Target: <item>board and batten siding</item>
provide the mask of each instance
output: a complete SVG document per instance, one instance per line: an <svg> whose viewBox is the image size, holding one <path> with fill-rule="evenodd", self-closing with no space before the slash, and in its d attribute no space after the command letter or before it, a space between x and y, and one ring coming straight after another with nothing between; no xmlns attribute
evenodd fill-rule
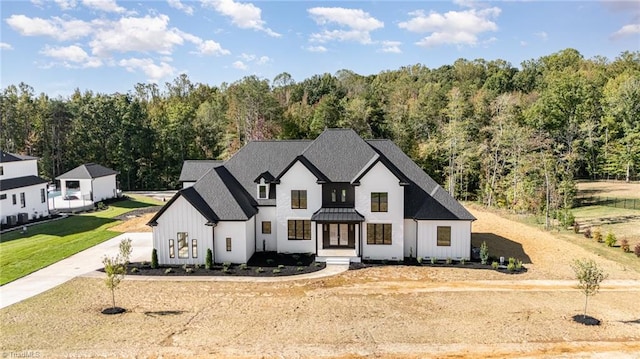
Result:
<svg viewBox="0 0 640 359"><path fill-rule="evenodd" d="M404 251L404 187L399 185L399 179L382 163L378 161L360 180L360 185L355 188L355 209L366 218L362 225L362 239L363 247L360 253L363 259L379 259L402 260ZM367 223L386 224L392 224L392 244L388 245L380 244L367 244ZM371 192L386 192L388 195L388 212L371 212Z"/></svg>
<svg viewBox="0 0 640 359"><path fill-rule="evenodd" d="M439 259L447 259L445 258L459 259L464 258L469 260L471 252L471 221L455 221L433 220L418 220L417 250L416 255L425 258L435 257ZM437 226L447 226L451 227L451 246L437 246Z"/></svg>
<svg viewBox="0 0 640 359"><path fill-rule="evenodd" d="M116 197L116 174L112 175L95 178L94 177L92 186L93 190L93 196L94 202L98 202L103 200L112 198Z"/></svg>
<svg viewBox="0 0 640 359"><path fill-rule="evenodd" d="M404 219L404 256L407 257L413 256L411 257L415 258L418 256L416 252L416 239L417 241L416 233L418 222L412 219Z"/></svg>
<svg viewBox="0 0 640 359"><path fill-rule="evenodd" d="M277 251L277 231L278 227L276 221L277 221L276 214L276 206L258 206L258 212L255 217L255 241L256 239L255 247L256 251L261 252L263 251L263 244L266 251ZM266 234L262 233L262 221L271 222L271 234Z"/></svg>
<svg viewBox="0 0 640 359"><path fill-rule="evenodd" d="M276 195L277 231L276 235L277 241L277 251L283 253L315 253L316 239L316 232L312 225L311 236L311 240L288 240L288 220L310 220L314 212L321 208L322 202L322 186L316 183L317 179L303 164L298 161L280 178L280 183L276 189ZM291 190L307 190L307 209L291 209Z"/></svg>
<svg viewBox="0 0 640 359"><path fill-rule="evenodd" d="M153 246L157 251L159 264L166 265L201 264L205 263L207 249L212 247L212 236L213 232L212 227L206 225L207 221L205 217L184 198L181 196L169 206L157 221L157 225L153 227ZM188 258L178 258L178 243L177 232L187 232L189 249ZM197 258L192 258L192 239L197 239ZM174 239L174 258L170 258L169 253L169 239Z"/></svg>
<svg viewBox="0 0 640 359"><path fill-rule="evenodd" d="M222 221L218 222L215 228L214 233L215 252L214 259L215 263L221 263L228 262L237 264L246 263L248 259L247 254L249 250L247 247L248 238L247 234L248 222L252 222L252 220L247 221ZM226 238L231 238L231 251L227 251ZM250 248L253 246L253 241L251 240Z"/></svg>

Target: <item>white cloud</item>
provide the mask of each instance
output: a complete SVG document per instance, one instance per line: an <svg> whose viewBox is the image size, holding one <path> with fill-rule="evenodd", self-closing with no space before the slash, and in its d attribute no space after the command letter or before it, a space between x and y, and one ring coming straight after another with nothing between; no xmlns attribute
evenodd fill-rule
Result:
<svg viewBox="0 0 640 359"><path fill-rule="evenodd" d="M614 33L612 35L613 38L619 38L628 36L636 34L640 34L640 24L627 24L629 25L624 25L624 26Z"/></svg>
<svg viewBox="0 0 640 359"><path fill-rule="evenodd" d="M524 47L528 45L529 44L525 41L520 41L520 46L523 46Z"/></svg>
<svg viewBox="0 0 640 359"><path fill-rule="evenodd" d="M323 46L310 46L306 48L307 51L314 52L322 53L327 52L327 48L326 48Z"/></svg>
<svg viewBox="0 0 640 359"><path fill-rule="evenodd" d="M54 0L57 5L63 10L68 10L76 7L77 2L75 1L77 0Z"/></svg>
<svg viewBox="0 0 640 359"><path fill-rule="evenodd" d="M548 39L548 35L545 31L542 31L534 33L534 37L535 36L539 38L543 41L546 41Z"/></svg>
<svg viewBox="0 0 640 359"><path fill-rule="evenodd" d="M189 15L193 15L193 7L186 5L179 0L167 0L169 6L182 11Z"/></svg>
<svg viewBox="0 0 640 359"><path fill-rule="evenodd" d="M255 59L255 55L251 54L242 53L240 56L241 59L248 62L253 61Z"/></svg>
<svg viewBox="0 0 640 359"><path fill-rule="evenodd" d="M90 57L82 48L76 45L70 45L72 46L60 47L52 47L46 46L41 52L42 54L63 62L61 64L66 67L75 67L69 63L72 63L76 64L82 67L89 67L93 68L102 66L102 61L99 59L94 57Z"/></svg>
<svg viewBox="0 0 640 359"><path fill-rule="evenodd" d="M174 75L175 70L172 66L165 62L160 62L160 65L155 64L153 60L148 58L130 58L120 60L118 64L123 67L124 67L130 72L136 72L136 70L142 70L148 78L149 81L156 83L161 79Z"/></svg>
<svg viewBox="0 0 640 359"><path fill-rule="evenodd" d="M370 35L371 31L384 27L384 23L376 19L366 12L360 9L351 9L336 7L315 7L307 10L311 16L318 25L329 25L333 24L346 29L330 30L326 29L319 33L312 34L310 40L313 42L318 42L323 43L334 40L341 41L353 41L365 44L372 43Z"/></svg>
<svg viewBox="0 0 640 359"><path fill-rule="evenodd" d="M402 53L402 51L400 48L401 42L397 41L382 41L382 47L380 50L381 52L390 53Z"/></svg>
<svg viewBox="0 0 640 359"><path fill-rule="evenodd" d="M248 68L246 64L241 61L236 61L231 65L235 68L241 70L247 70Z"/></svg>
<svg viewBox="0 0 640 359"><path fill-rule="evenodd" d="M0 50L11 50L14 48L9 44L4 42L0 42Z"/></svg>
<svg viewBox="0 0 640 359"><path fill-rule="evenodd" d="M78 39L90 35L92 31L92 24L81 20L64 20L58 17L53 17L50 19L44 19L36 17L30 18L24 15L12 15L5 20L9 26L24 36L48 36L60 41L71 40Z"/></svg>
<svg viewBox="0 0 640 359"><path fill-rule="evenodd" d="M261 9L250 3L242 3L231 0L201 0L203 5L212 8L219 13L225 16L230 17L233 24L240 28L247 29L252 29L264 32L273 37L278 37L282 36L269 28L265 27L266 23L261 17Z"/></svg>
<svg viewBox="0 0 640 359"><path fill-rule="evenodd" d="M131 51L142 52L156 52L162 54L170 54L175 45L182 45L185 39L195 42L200 38L186 36L187 34L175 29L168 29L169 18L165 15L160 15L156 17L146 16L142 18L138 17L123 17L119 20L115 22L103 22L89 44L92 48L93 54L104 57L109 55L113 52L120 52L122 53Z"/></svg>
<svg viewBox="0 0 640 359"><path fill-rule="evenodd" d="M223 55L229 55L231 51L222 48L220 44L212 40L206 40L198 45L199 54L208 55L214 55L218 56Z"/></svg>
<svg viewBox="0 0 640 359"><path fill-rule="evenodd" d="M121 13L126 11L126 9L117 5L115 0L82 0L83 5L87 7L106 12L110 12Z"/></svg>
<svg viewBox="0 0 640 359"><path fill-rule="evenodd" d="M261 56L260 58L256 60L256 63L259 65L263 65L268 63L272 60L267 56Z"/></svg>
<svg viewBox="0 0 640 359"><path fill-rule="evenodd" d="M432 33L418 42L417 41L416 45L428 47L446 44L467 45L476 45L478 42L478 35L485 32L492 31L497 31L498 27L491 19L495 18L500 14L501 10L495 7L479 10L473 9L462 11L450 11L443 14L432 12L426 14L421 10L415 11L408 14L413 17L405 22L401 22L398 26L411 32L422 33Z"/></svg>

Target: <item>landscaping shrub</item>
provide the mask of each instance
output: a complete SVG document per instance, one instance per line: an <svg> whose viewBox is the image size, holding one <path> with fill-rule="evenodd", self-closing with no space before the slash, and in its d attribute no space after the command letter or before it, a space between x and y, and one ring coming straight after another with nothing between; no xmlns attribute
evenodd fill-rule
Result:
<svg viewBox="0 0 640 359"><path fill-rule="evenodd" d="M212 251L211 249L207 249L207 252L205 262L205 268L209 270L213 267Z"/></svg>
<svg viewBox="0 0 640 359"><path fill-rule="evenodd" d="M480 248L480 255L481 263L486 265L489 257L489 252L488 247L486 243L486 241L483 241Z"/></svg>
<svg viewBox="0 0 640 359"><path fill-rule="evenodd" d="M255 270L257 274L258 273L263 273L264 271L265 270L261 267L259 267Z"/></svg>
<svg viewBox="0 0 640 359"><path fill-rule="evenodd" d="M446 264L450 264L452 263L452 259L451 257L447 257L446 260Z"/></svg>
<svg viewBox="0 0 640 359"><path fill-rule="evenodd" d="M580 230L580 226L578 222L576 221L574 221L573 226L574 233L578 234Z"/></svg>
<svg viewBox="0 0 640 359"><path fill-rule="evenodd" d="M278 267L278 269L284 269L285 267L285 265L279 264Z"/></svg>
<svg viewBox="0 0 640 359"><path fill-rule="evenodd" d="M417 260L416 258L418 264L422 264L423 260L423 258L419 256L418 258L417 256Z"/></svg>
<svg viewBox="0 0 640 359"><path fill-rule="evenodd" d="M592 232L593 238L596 242L602 242L602 234L600 228L594 228Z"/></svg>
<svg viewBox="0 0 640 359"><path fill-rule="evenodd" d="M431 264L436 264L437 260L437 258L435 257L430 257L430 260Z"/></svg>
<svg viewBox="0 0 640 359"><path fill-rule="evenodd" d="M507 266L507 270L512 272L515 271L516 267L515 266L515 262L509 262Z"/></svg>
<svg viewBox="0 0 640 359"><path fill-rule="evenodd" d="M137 267L134 267L131 269L131 273L135 273L139 272L138 268Z"/></svg>
<svg viewBox="0 0 640 359"><path fill-rule="evenodd" d="M296 270L299 271L304 271L304 267L297 267Z"/></svg>
<svg viewBox="0 0 640 359"><path fill-rule="evenodd" d="M523 264L522 260L517 260L515 264L515 268L518 270L521 270L523 266Z"/></svg>
<svg viewBox="0 0 640 359"><path fill-rule="evenodd" d="M173 272L172 268L167 268L164 273L167 274L168 274Z"/></svg>
<svg viewBox="0 0 640 359"><path fill-rule="evenodd" d="M570 226L574 225L575 221L575 217L571 211L567 209L563 209L563 210L557 212L557 218L563 229L567 229Z"/></svg>
<svg viewBox="0 0 640 359"><path fill-rule="evenodd" d="M491 265L492 268L494 269L498 269L499 267L499 263L497 261L493 261Z"/></svg>
<svg viewBox="0 0 640 359"><path fill-rule="evenodd" d="M465 265L466 261L466 258L461 258L460 260L460 264L463 265Z"/></svg>
<svg viewBox="0 0 640 359"><path fill-rule="evenodd" d="M625 253L629 253L630 252L630 248L629 241L626 239L622 239L621 242L621 248Z"/></svg>
<svg viewBox="0 0 640 359"><path fill-rule="evenodd" d="M239 265L239 269L243 270L247 270L248 268L246 263L241 264Z"/></svg>
<svg viewBox="0 0 640 359"><path fill-rule="evenodd" d="M605 242L608 247L612 247L616 244L617 240L614 234L610 231L609 231L605 239Z"/></svg>
<svg viewBox="0 0 640 359"><path fill-rule="evenodd" d="M151 261L151 268L154 269L158 268L158 258L157 251L155 248L152 250Z"/></svg>
<svg viewBox="0 0 640 359"><path fill-rule="evenodd" d="M592 233L591 228L586 228L583 234L584 234L585 238L591 239L592 237Z"/></svg>
<svg viewBox="0 0 640 359"><path fill-rule="evenodd" d="M272 271L273 274L278 274L282 271L280 269L276 268L275 267Z"/></svg>
<svg viewBox="0 0 640 359"><path fill-rule="evenodd" d="M640 243L638 243L634 248L634 254L638 257L640 258Z"/></svg>

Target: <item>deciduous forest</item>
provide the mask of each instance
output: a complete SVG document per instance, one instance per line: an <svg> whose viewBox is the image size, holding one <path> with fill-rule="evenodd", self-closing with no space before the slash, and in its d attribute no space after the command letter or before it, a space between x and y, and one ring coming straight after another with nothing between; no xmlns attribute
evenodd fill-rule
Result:
<svg viewBox="0 0 640 359"><path fill-rule="evenodd" d="M570 208L577 178L637 180L640 167L640 52L624 52L614 60L598 57L587 59L576 50L566 50L523 62L519 68L503 60L459 59L452 64L432 69L419 64L364 77L348 70L316 75L298 82L285 72L270 80L252 76L218 86L193 82L184 74L163 85L139 83L127 93L104 94L77 90L67 98L52 98L43 93L37 96L28 84L11 85L3 89L0 99L1 115L0 147L6 151L37 156L42 176L50 179L82 163L95 162L120 171L120 187L124 190L177 188L183 159L227 159L250 140L314 138L327 127L352 128L365 138L390 138L455 197L522 212L556 211Z"/></svg>

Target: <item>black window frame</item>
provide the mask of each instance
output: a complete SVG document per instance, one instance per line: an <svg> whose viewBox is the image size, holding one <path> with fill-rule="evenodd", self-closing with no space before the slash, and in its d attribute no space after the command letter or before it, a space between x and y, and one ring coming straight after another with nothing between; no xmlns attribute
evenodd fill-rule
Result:
<svg viewBox="0 0 640 359"><path fill-rule="evenodd" d="M197 239L193 238L192 240L191 238L191 254L192 258L198 258L197 249L198 248Z"/></svg>
<svg viewBox="0 0 640 359"><path fill-rule="evenodd" d="M40 191L41 193L41 203L45 203L46 201L46 190L43 188L42 187Z"/></svg>
<svg viewBox="0 0 640 359"><path fill-rule="evenodd" d="M258 187L258 199L268 199L268 189L267 184L259 184ZM264 196L261 195L264 188Z"/></svg>
<svg viewBox="0 0 640 359"><path fill-rule="evenodd" d="M17 198L16 194L12 194L12 205L16 205L17 203Z"/></svg>
<svg viewBox="0 0 640 359"><path fill-rule="evenodd" d="M271 221L262 221L261 227L262 231L262 234L272 234L272 225ZM266 228L267 227L269 228Z"/></svg>
<svg viewBox="0 0 640 359"><path fill-rule="evenodd" d="M287 226L288 240L311 240L311 220L287 220Z"/></svg>
<svg viewBox="0 0 640 359"><path fill-rule="evenodd" d="M189 251L188 232L177 232L177 244L178 258L181 259L188 259L189 257ZM181 243L184 243L184 246L181 245Z"/></svg>
<svg viewBox="0 0 640 359"><path fill-rule="evenodd" d="M169 239L169 258L175 258L175 240L173 239Z"/></svg>
<svg viewBox="0 0 640 359"><path fill-rule="evenodd" d="M392 224L384 223L367 223L367 245L392 245L393 240L392 239L393 232L392 231Z"/></svg>
<svg viewBox="0 0 640 359"><path fill-rule="evenodd" d="M291 208L294 209L307 209L307 190L291 190Z"/></svg>
<svg viewBox="0 0 640 359"><path fill-rule="evenodd" d="M0 194L0 200L3 200L7 198L7 195L5 194Z"/></svg>
<svg viewBox="0 0 640 359"><path fill-rule="evenodd" d="M230 237L226 237L226 250L227 252L231 252L232 250L232 238Z"/></svg>
<svg viewBox="0 0 640 359"><path fill-rule="evenodd" d="M388 212L388 192L371 192L371 212Z"/></svg>
<svg viewBox="0 0 640 359"><path fill-rule="evenodd" d="M21 208L25 208L26 206L26 197L25 192L20 192L20 202Z"/></svg>
<svg viewBox="0 0 640 359"><path fill-rule="evenodd" d="M437 226L436 239L436 243L438 247L449 247L451 246L452 236L452 230L451 226ZM448 231L448 238L444 239L441 239L441 230L443 231L442 235L446 234L446 231ZM440 243L443 242L443 244Z"/></svg>

